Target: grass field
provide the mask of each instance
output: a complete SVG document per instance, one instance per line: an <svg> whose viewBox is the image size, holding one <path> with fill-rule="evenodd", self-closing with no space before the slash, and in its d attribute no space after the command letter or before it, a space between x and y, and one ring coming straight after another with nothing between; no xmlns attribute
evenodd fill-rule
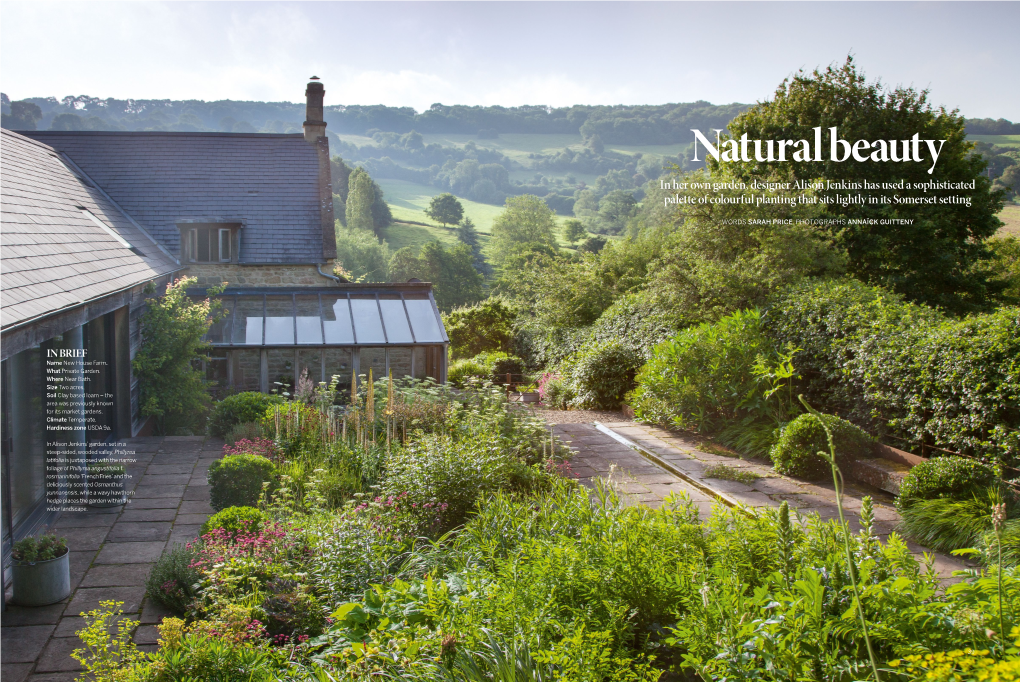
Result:
<svg viewBox="0 0 1020 682"><path fill-rule="evenodd" d="M530 167L530 161L527 157L529 153L555 154L567 146L577 151L583 148L583 138L578 134L501 134L496 140L478 140L476 135L460 134L430 134L424 136L426 143L437 143L447 146L461 147L472 139L478 147L496 149L523 165ZM639 145L635 146L606 144L607 149L630 154L637 152L668 157L675 157L685 145L680 144L670 145Z"/></svg>
<svg viewBox="0 0 1020 682"><path fill-rule="evenodd" d="M377 181L383 190L386 201L390 206L395 220L400 221L406 220L429 223L441 230L441 226L437 224L425 215L424 210L428 205L432 197L442 193L442 191L432 186L394 179L378 179ZM479 232L486 235L490 232L492 222L501 211L503 207L475 202L458 196L467 217L471 218Z"/></svg>
<svg viewBox="0 0 1020 682"><path fill-rule="evenodd" d="M1000 146L1020 149L1020 135L967 135L968 140L983 142Z"/></svg>
<svg viewBox="0 0 1020 682"><path fill-rule="evenodd" d="M457 243L456 231L452 226L444 227L427 217L424 211L432 197L442 193L438 188L406 181L380 178L377 183L382 187L385 198L391 209L395 223L382 230L382 235L393 251L406 246L419 247L428 241L436 239L446 244ZM474 222L484 249L489 239L493 220L502 212L503 207L480 203L458 196L466 215ZM562 247L567 247L557 226L556 237ZM566 218L555 216L558 226ZM413 225L403 221L427 223L427 225Z"/></svg>
<svg viewBox="0 0 1020 682"><path fill-rule="evenodd" d="M1004 224L997 233L999 235L1009 235L1020 238L1020 205L1016 204L1007 204L1001 212L997 216Z"/></svg>

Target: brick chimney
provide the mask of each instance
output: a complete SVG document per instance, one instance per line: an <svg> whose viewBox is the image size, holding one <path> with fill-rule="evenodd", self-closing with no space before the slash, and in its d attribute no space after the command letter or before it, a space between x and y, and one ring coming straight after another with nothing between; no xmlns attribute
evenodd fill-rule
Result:
<svg viewBox="0 0 1020 682"><path fill-rule="evenodd" d="M326 124L324 120L324 85L314 75L306 86L306 119L303 124L305 141L316 146L319 165L320 222L322 234L323 258L327 263L336 258L336 250L331 175L330 159L328 139L325 134Z"/></svg>
<svg viewBox="0 0 1020 682"><path fill-rule="evenodd" d="M324 137L326 124L323 119L323 112L324 86L317 77L312 76L306 88L306 119L303 124L304 133L306 141L314 144L319 137Z"/></svg>

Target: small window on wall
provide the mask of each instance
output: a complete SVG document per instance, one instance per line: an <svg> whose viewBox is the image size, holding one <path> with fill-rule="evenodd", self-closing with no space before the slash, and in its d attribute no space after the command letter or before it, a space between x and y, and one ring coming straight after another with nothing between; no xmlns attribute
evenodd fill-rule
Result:
<svg viewBox="0 0 1020 682"><path fill-rule="evenodd" d="M234 226L208 225L181 225L182 261L188 263L226 263L235 262L235 236L238 229Z"/></svg>

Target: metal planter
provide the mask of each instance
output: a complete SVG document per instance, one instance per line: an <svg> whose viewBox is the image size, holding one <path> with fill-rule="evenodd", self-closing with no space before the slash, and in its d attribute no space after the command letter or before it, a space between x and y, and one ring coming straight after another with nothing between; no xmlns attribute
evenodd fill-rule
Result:
<svg viewBox="0 0 1020 682"><path fill-rule="evenodd" d="M69 552L65 552L62 556L53 559L28 563L14 562L12 566L13 588L13 602L23 606L44 606L58 602L69 596L71 589L69 567Z"/></svg>

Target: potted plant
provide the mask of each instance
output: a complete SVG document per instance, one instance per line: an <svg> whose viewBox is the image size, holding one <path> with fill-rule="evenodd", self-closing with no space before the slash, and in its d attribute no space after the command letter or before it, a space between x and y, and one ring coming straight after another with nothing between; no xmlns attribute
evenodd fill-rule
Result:
<svg viewBox="0 0 1020 682"><path fill-rule="evenodd" d="M518 394L518 401L525 403L538 403L540 400L540 395L535 384L530 384L525 386L519 386L515 389Z"/></svg>
<svg viewBox="0 0 1020 682"><path fill-rule="evenodd" d="M123 464L102 462L94 462L89 464L88 473L88 503L90 507L109 507L122 505L125 501L125 490L126 470Z"/></svg>
<svg viewBox="0 0 1020 682"><path fill-rule="evenodd" d="M59 538L52 534L43 534L37 537L27 537L15 543L12 549L13 602L23 606L42 606L56 603L67 597L71 591L69 567L69 554L65 538Z"/></svg>

